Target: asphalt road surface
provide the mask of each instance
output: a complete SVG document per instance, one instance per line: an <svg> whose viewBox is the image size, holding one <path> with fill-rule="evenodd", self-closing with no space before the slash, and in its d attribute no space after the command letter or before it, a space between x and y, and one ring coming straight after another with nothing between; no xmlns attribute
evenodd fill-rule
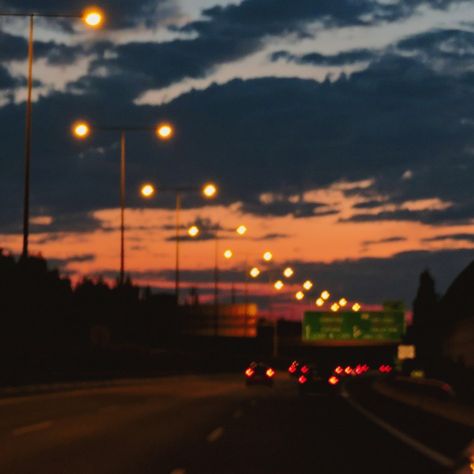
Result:
<svg viewBox="0 0 474 474"><path fill-rule="evenodd" d="M242 377L234 375L169 377L119 386L5 399L0 399L0 474L119 474L123 473L144 474L214 474L384 473L434 473L450 472L442 462L451 459L468 443L471 433L466 429L381 399L371 391L369 379L348 385L345 396L316 395L303 398L299 397L294 383L285 374L278 377L274 388L244 386ZM413 440L422 446L413 446Z"/></svg>

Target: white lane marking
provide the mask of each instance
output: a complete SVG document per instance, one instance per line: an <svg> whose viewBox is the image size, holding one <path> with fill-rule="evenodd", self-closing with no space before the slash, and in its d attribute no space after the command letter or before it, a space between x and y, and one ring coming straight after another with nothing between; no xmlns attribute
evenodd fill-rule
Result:
<svg viewBox="0 0 474 474"><path fill-rule="evenodd" d="M450 468L454 466L454 461L440 453L434 450L391 425L363 407L352 399L351 398L345 387L343 387L341 394L351 406L357 410L371 421L404 443L433 461L444 467Z"/></svg>
<svg viewBox="0 0 474 474"><path fill-rule="evenodd" d="M47 420L49 421L46 421L30 425L14 429L12 432L13 437L14 436L20 436L31 433L45 430L49 428L52 424L54 422Z"/></svg>
<svg viewBox="0 0 474 474"><path fill-rule="evenodd" d="M239 409L237 410L233 413L233 417L234 419L238 419L238 418L242 417L243 413L243 410Z"/></svg>
<svg viewBox="0 0 474 474"><path fill-rule="evenodd" d="M170 472L172 473L169 474L186 474L186 470L182 468L177 468Z"/></svg>
<svg viewBox="0 0 474 474"><path fill-rule="evenodd" d="M221 438L224 432L224 431L223 427L218 427L209 434L206 438L206 439L209 443L213 443L217 441L220 437Z"/></svg>

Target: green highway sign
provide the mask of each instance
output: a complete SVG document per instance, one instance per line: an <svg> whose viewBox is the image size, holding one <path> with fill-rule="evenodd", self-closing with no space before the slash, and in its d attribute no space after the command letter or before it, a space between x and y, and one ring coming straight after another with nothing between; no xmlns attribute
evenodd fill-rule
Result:
<svg viewBox="0 0 474 474"><path fill-rule="evenodd" d="M386 310L386 311L342 312L325 312L309 311L305 312L303 321L302 334L303 341L335 341L340 341L395 342L400 341L405 332L405 319L403 311Z"/></svg>

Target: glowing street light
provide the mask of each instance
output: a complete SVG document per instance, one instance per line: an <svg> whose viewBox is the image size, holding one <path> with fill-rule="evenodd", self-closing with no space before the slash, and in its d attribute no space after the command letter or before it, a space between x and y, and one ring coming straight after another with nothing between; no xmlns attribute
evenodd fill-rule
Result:
<svg viewBox="0 0 474 474"><path fill-rule="evenodd" d="M172 138L173 134L174 134L174 130L173 126L167 123L162 123L157 126L155 130L156 135L161 139L167 140L168 139Z"/></svg>
<svg viewBox="0 0 474 474"><path fill-rule="evenodd" d="M352 307L352 309L354 312L358 312L361 308L361 305L358 303L354 303Z"/></svg>
<svg viewBox="0 0 474 474"><path fill-rule="evenodd" d="M330 308L332 310L330 311L337 312L340 308L340 307L338 303L333 303Z"/></svg>
<svg viewBox="0 0 474 474"><path fill-rule="evenodd" d="M103 11L94 7L92 7L85 10L82 16L83 22L88 26L92 28L99 28L103 24L104 20L104 15Z"/></svg>
<svg viewBox="0 0 474 474"><path fill-rule="evenodd" d="M226 250L225 250L223 254L226 259L231 259L233 257L233 253L232 250L228 249Z"/></svg>
<svg viewBox="0 0 474 474"><path fill-rule="evenodd" d="M284 269L283 274L286 278L289 278L293 276L294 274L294 270L290 267L288 267Z"/></svg>
<svg viewBox="0 0 474 474"><path fill-rule="evenodd" d="M280 290L284 287L284 285L283 281L279 280L274 283L274 288L279 291Z"/></svg>
<svg viewBox="0 0 474 474"><path fill-rule="evenodd" d="M96 28L102 24L104 16L102 12L96 8L90 8L84 14L76 13L42 13L37 11L21 12L10 12L0 11L0 17L24 17L29 19L28 51L27 72L27 85L24 145L24 170L23 209L23 232L22 257L27 258L29 253L30 201L30 177L32 146L32 112L33 78L34 48L34 31L35 19L38 17L53 19L81 19L88 26Z"/></svg>
<svg viewBox="0 0 474 474"><path fill-rule="evenodd" d="M245 225L239 225L236 230L237 233L242 236L246 233L248 229L247 228Z"/></svg>
<svg viewBox="0 0 474 474"><path fill-rule="evenodd" d="M252 278L257 278L260 274L261 273L260 271L257 267L253 267L250 271L249 273Z"/></svg>
<svg viewBox="0 0 474 474"><path fill-rule="evenodd" d="M304 298L305 295L304 294L302 291L298 291L295 295L295 298L300 301Z"/></svg>
<svg viewBox="0 0 474 474"><path fill-rule="evenodd" d="M326 290L324 290L321 294L321 298L325 301L329 299L330 295L330 293Z"/></svg>
<svg viewBox="0 0 474 474"><path fill-rule="evenodd" d="M194 225L190 227L187 232L190 237L194 238L198 236L200 232L200 229L196 226Z"/></svg>
<svg viewBox="0 0 474 474"><path fill-rule="evenodd" d="M324 305L325 301L320 297L321 298L316 299L315 304L317 305L315 306L322 307Z"/></svg>
<svg viewBox="0 0 474 474"><path fill-rule="evenodd" d="M111 132L118 132L120 135L120 223L120 270L119 283L122 287L124 283L125 277L125 204L126 199L125 194L126 182L126 136L127 132L148 131L153 130L153 127L115 126L109 126L105 127L99 126L92 126L88 123L84 121L76 121L72 126L71 130L73 135L78 139L84 140L90 135L92 131L97 130ZM157 137L163 139L167 139L172 133L172 128L168 125L162 125L157 127ZM146 187L142 192L143 197L151 197L153 193L150 187Z"/></svg>
<svg viewBox="0 0 474 474"><path fill-rule="evenodd" d="M346 298L341 298L339 301L339 305L342 307L345 307L346 306L348 302Z"/></svg>
<svg viewBox="0 0 474 474"><path fill-rule="evenodd" d="M150 198L154 196L156 192L156 190L154 186L152 184L148 183L142 186L140 191L141 195L145 198Z"/></svg>
<svg viewBox="0 0 474 474"><path fill-rule="evenodd" d="M88 123L83 121L79 121L75 123L74 123L72 127L73 134L78 138L81 139L88 137L90 134L90 127Z"/></svg>
<svg viewBox="0 0 474 474"><path fill-rule="evenodd" d="M313 287L313 283L309 280L306 280L303 284L303 288L308 291Z"/></svg>
<svg viewBox="0 0 474 474"><path fill-rule="evenodd" d="M266 262L270 262L273 258L273 256L271 252L269 251L265 251L263 255L263 260Z"/></svg>
<svg viewBox="0 0 474 474"><path fill-rule="evenodd" d="M218 190L216 185L212 183L207 183L203 186L202 191L202 193L204 197L209 198L213 198L217 196L217 194Z"/></svg>

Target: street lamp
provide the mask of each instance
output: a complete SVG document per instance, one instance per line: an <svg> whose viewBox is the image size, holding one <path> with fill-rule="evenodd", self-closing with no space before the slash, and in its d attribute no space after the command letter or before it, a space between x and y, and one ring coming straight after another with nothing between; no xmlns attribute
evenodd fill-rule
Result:
<svg viewBox="0 0 474 474"><path fill-rule="evenodd" d="M303 288L308 291L313 287L313 283L309 280L306 280L303 284Z"/></svg>
<svg viewBox="0 0 474 474"><path fill-rule="evenodd" d="M189 236L193 238L198 236L200 232L200 230L197 226L193 225L194 226L189 227L188 232L187 230Z"/></svg>
<svg viewBox="0 0 474 474"><path fill-rule="evenodd" d="M361 305L358 303L354 303L353 307L352 305L352 309L354 312L358 312L361 308Z"/></svg>
<svg viewBox="0 0 474 474"><path fill-rule="evenodd" d="M245 225L239 225L236 230L237 233L242 236L246 233L248 229L247 228Z"/></svg>
<svg viewBox="0 0 474 474"><path fill-rule="evenodd" d="M253 267L249 272L249 275L253 278L257 278L260 274L261 273L259 269L257 267Z"/></svg>
<svg viewBox="0 0 474 474"><path fill-rule="evenodd" d="M225 250L223 254L224 256L224 258L228 259L228 260L232 258L233 257L233 253L231 249L226 249L228 250Z"/></svg>
<svg viewBox="0 0 474 474"><path fill-rule="evenodd" d="M325 301L320 297L321 298L317 298L315 302L316 306L321 307L324 305Z"/></svg>
<svg viewBox="0 0 474 474"><path fill-rule="evenodd" d="M120 262L119 285L123 286L125 277L125 202L126 180L126 133L129 132L155 131L156 136L166 141L173 136L173 128L168 124L161 123L154 127L146 126L93 126L84 121L77 121L72 126L72 132L75 137L82 140L88 138L93 131L119 132L120 136ZM154 188L150 185L146 185L144 191L142 188L142 194L150 193L153 194Z"/></svg>
<svg viewBox="0 0 474 474"><path fill-rule="evenodd" d="M179 187L168 187L160 188L162 192L174 192L176 197L175 226L175 240L176 244L175 251L175 291L176 301L179 306L180 294L180 242L181 238L180 229L180 215L182 204L182 197L184 193L199 191L197 187L187 186L181 186ZM218 187L213 183L206 183L201 189L201 193L204 197L209 199L217 197ZM143 185L140 192L143 197L148 198L152 197L155 193L155 187L151 184L148 183ZM157 131L157 136L164 136L168 137L172 136L172 133L165 133L170 125L166 124L156 129L158 130L163 129L160 135Z"/></svg>
<svg viewBox="0 0 474 474"><path fill-rule="evenodd" d="M284 285L283 281L279 280L277 280L274 284L274 288L279 291L284 287Z"/></svg>
<svg viewBox="0 0 474 474"><path fill-rule="evenodd" d="M29 249L29 232L30 210L30 177L31 159L32 115L33 66L34 54L34 21L36 17L64 19L81 19L83 23L92 28L97 28L101 26L104 20L104 15L101 9L91 7L87 9L81 14L42 13L34 12L14 12L0 11L0 17L22 17L29 18L28 60L27 98L26 103L25 133L24 142L24 185L23 208L23 233L22 256L24 258L28 257Z"/></svg>
<svg viewBox="0 0 474 474"><path fill-rule="evenodd" d="M272 261L273 257L273 254L269 251L265 251L262 257L265 262L269 262Z"/></svg>
<svg viewBox="0 0 474 474"><path fill-rule="evenodd" d="M344 307L346 306L348 302L346 298L341 298L339 301L339 305L340 307Z"/></svg>
<svg viewBox="0 0 474 474"><path fill-rule="evenodd" d="M340 308L340 307L338 303L333 303L330 308L332 310L330 311L337 312Z"/></svg>
<svg viewBox="0 0 474 474"><path fill-rule="evenodd" d="M294 272L294 270L290 267L288 267L284 269L283 274L286 278L291 278L293 276Z"/></svg>
<svg viewBox="0 0 474 474"><path fill-rule="evenodd" d="M299 301L301 301L304 297L305 296L303 292L302 291L298 291L295 295L295 298Z"/></svg>
<svg viewBox="0 0 474 474"><path fill-rule="evenodd" d="M325 301L327 301L329 299L330 295L330 293L326 290L324 290L321 294L321 298Z"/></svg>

